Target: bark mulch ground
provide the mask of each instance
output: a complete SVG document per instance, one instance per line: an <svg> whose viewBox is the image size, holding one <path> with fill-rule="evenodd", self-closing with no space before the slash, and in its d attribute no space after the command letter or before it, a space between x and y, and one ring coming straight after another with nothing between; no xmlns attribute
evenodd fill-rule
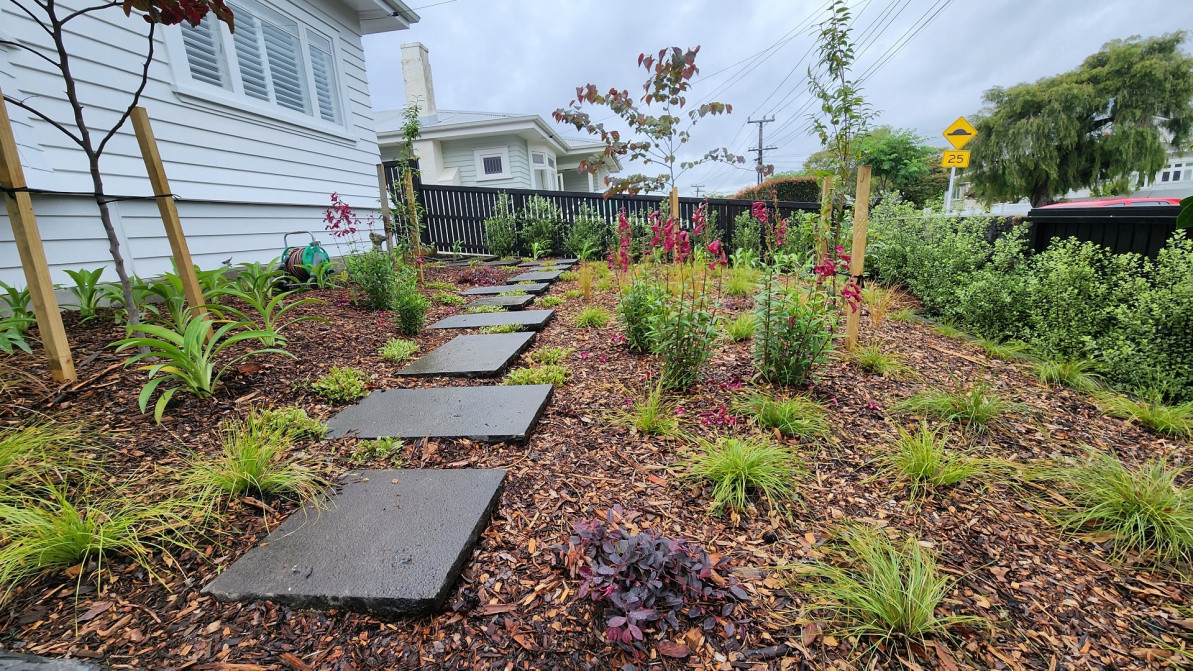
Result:
<svg viewBox="0 0 1193 671"><path fill-rule="evenodd" d="M615 322L604 328L577 329L572 322L585 300L569 299L531 347L572 346L572 380L557 391L533 437L524 445L422 440L405 444L401 461L415 468L504 468L510 472L502 499L443 614L387 622L356 613L295 611L272 603L222 604L199 594L199 589L296 509L293 501L247 497L230 503L218 527L195 539L195 551L153 558L154 576L120 556L107 560L97 582L93 566L79 567L15 588L0 611L0 647L31 653L102 660L113 668L226 669L479 668L658 668L779 669L880 667L1054 669L1159 668L1187 663L1173 648L1190 649L1192 586L1174 572L1113 561L1104 539L1063 536L1047 520L1047 491L982 477L915 501L874 462L909 419L888 412L894 401L929 388L964 388L980 380L1019 405L972 447L978 454L1022 463L1083 454L1088 447L1114 451L1132 465L1159 454L1187 464L1189 445L1102 415L1086 395L1038 384L1023 365L991 360L974 344L937 335L926 324L885 321L875 330L863 319L863 340L901 355L917 374L897 380L869 376L840 359L821 368L809 393L829 406L833 435L821 441L789 441L809 463L791 519L763 505L745 515L710 517L708 491L685 477L685 460L697 448L677 438L643 436L610 420L611 414L643 390L657 360L627 351ZM127 369L108 345L122 335L109 319L66 319L81 383L53 386L37 352L5 361L17 382L5 395L0 419L11 425L42 415L86 422L101 443L95 458L116 478L140 477L150 488L158 473L217 450L217 424L254 404L296 404L325 419L336 411L304 386L333 365L355 366L370 373L374 388L494 384L485 380L400 378L375 350L394 334L389 316L355 308L346 289L311 291L326 304L302 307L329 320L296 324L287 334L295 360L275 357L250 361L231 372L214 400L179 397L159 427L135 407L144 372ZM567 573L555 546L566 543L574 521L596 517L617 504L629 512L633 526L693 540L724 558L752 597L738 613L749 621L727 633L724 621L706 631L696 622L668 638L676 644L635 657L604 640L602 614L593 603L576 599L578 581ZM886 528L895 536L916 538L937 553L941 570L956 581L943 609L982 620L953 630L952 637L859 657L866 643L835 635L807 612L808 598L786 588L792 573L776 569L822 559L834 534L853 521ZM757 431L731 409L732 399L753 390L750 343L720 342L697 388L679 398L684 432L709 438ZM300 443L290 455L334 476L352 467L353 439ZM415 338L425 353L458 334L426 330ZM469 269L429 268L427 278L454 281ZM616 291L596 292L590 302L614 311ZM750 308L749 300L729 299L723 309L729 316ZM427 323L460 309L436 306ZM577 282L558 282L548 295L562 295ZM492 270L498 280L514 271Z"/></svg>

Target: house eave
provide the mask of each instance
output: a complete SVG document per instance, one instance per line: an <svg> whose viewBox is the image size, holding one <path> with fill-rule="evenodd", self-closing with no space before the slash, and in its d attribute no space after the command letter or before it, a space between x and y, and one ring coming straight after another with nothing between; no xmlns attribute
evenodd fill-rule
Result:
<svg viewBox="0 0 1193 671"><path fill-rule="evenodd" d="M346 0L348 4L356 10L360 18L362 34L374 34L407 29L413 24L420 20L420 16L401 0Z"/></svg>
<svg viewBox="0 0 1193 671"><path fill-rule="evenodd" d="M422 128L420 135L421 140L455 140L500 135L515 134L531 142L546 143L559 154L566 154L569 149L568 145L536 115L526 115L517 117L507 117L466 122L454 124L441 124ZM381 145L399 143L404 140L400 129L378 129L378 140Z"/></svg>

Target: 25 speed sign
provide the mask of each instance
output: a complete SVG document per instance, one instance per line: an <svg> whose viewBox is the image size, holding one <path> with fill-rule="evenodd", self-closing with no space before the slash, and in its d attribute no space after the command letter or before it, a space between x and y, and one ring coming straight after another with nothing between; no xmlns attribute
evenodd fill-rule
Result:
<svg viewBox="0 0 1193 671"><path fill-rule="evenodd" d="M966 150L947 150L943 152L941 165L946 168L968 168L970 161L970 151Z"/></svg>

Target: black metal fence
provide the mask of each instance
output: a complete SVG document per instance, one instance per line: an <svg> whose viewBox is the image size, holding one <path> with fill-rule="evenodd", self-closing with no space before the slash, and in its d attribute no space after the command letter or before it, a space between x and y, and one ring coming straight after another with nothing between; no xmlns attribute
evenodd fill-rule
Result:
<svg viewBox="0 0 1193 671"><path fill-rule="evenodd" d="M1064 239L1071 237L1101 245L1116 253L1133 252L1154 259L1176 230L1176 218L1181 208L1177 206L1160 205L1155 206L1093 207L1035 208L1026 217L1031 224L1030 243L1034 252L1042 252L1055 239Z"/></svg>
<svg viewBox="0 0 1193 671"><path fill-rule="evenodd" d="M416 184L416 194L424 209L422 242L427 245L435 245L442 250L452 249L458 241L459 252L482 254L490 253L485 241L484 220L495 214L499 194L509 194L514 212L524 212L541 198L559 209L562 219L557 242L561 242L582 208L604 218L609 225L611 238L620 211L624 209L628 216L645 216L659 208L666 196L648 195L619 195L606 198L600 193L532 190ZM679 218L687 228L691 228L691 217L702 203L706 205L723 241L732 240L735 216L750 209L753 201L726 199L703 199L680 197L679 202ZM781 201L776 204L784 217L796 211L819 211L819 203ZM383 163L388 185L392 193L398 178L398 163Z"/></svg>

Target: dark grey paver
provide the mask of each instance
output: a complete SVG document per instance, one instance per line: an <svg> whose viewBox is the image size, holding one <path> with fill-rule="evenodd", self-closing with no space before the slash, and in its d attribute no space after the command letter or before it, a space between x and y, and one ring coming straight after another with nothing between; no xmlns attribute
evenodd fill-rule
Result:
<svg viewBox="0 0 1193 671"><path fill-rule="evenodd" d="M469 328L479 328L512 324L517 324L528 330L540 330L552 317L555 310L525 310L513 312L465 314L452 315L426 327L432 329Z"/></svg>
<svg viewBox="0 0 1193 671"><path fill-rule="evenodd" d="M328 421L328 436L334 439L352 434L364 439L387 437L410 438L466 438L479 441L524 441L541 414L552 393L552 385L454 387L380 390L372 392L359 403L340 412Z"/></svg>
<svg viewBox="0 0 1193 671"><path fill-rule="evenodd" d="M563 271L567 271L572 269L571 264L562 264L564 265L542 266L534 266L519 268L524 272L540 272Z"/></svg>
<svg viewBox="0 0 1193 671"><path fill-rule="evenodd" d="M485 262L483 265L488 266L514 266L520 263L520 259L499 259Z"/></svg>
<svg viewBox="0 0 1193 671"><path fill-rule="evenodd" d="M541 265L549 261L558 265L578 263L578 259L572 258L564 258L562 259L541 259L537 261L532 260L521 263L518 267L528 267Z"/></svg>
<svg viewBox="0 0 1193 671"><path fill-rule="evenodd" d="M563 270L556 270L553 271L525 272L507 279L507 284L514 284L525 281L532 282L552 282L558 279Z"/></svg>
<svg viewBox="0 0 1193 671"><path fill-rule="evenodd" d="M99 671L101 667L97 664L73 659L52 658L0 651L0 671Z"/></svg>
<svg viewBox="0 0 1193 671"><path fill-rule="evenodd" d="M518 332L520 333L460 335L398 371L399 376L438 376L491 377L499 374L523 351L527 348L535 336L534 332Z"/></svg>
<svg viewBox="0 0 1193 671"><path fill-rule="evenodd" d="M473 307L486 306L490 306L503 307L509 310L519 310L525 307L535 300L535 296L530 294L521 296L502 296L498 295L479 298L465 305L465 309Z"/></svg>
<svg viewBox="0 0 1193 671"><path fill-rule="evenodd" d="M460 294L465 296L494 295L513 290L521 290L531 294L535 294L540 293L548 289L550 285L547 283L534 283L530 284L514 286L506 285L479 287L475 287L459 292Z"/></svg>
<svg viewBox="0 0 1193 671"><path fill-rule="evenodd" d="M222 601L269 600L296 608L346 609L386 616L435 612L441 609L499 499L506 471L486 469L450 469L446 470L375 470L348 473L339 492L320 508L311 502L293 514L258 546L248 551L202 590Z"/></svg>

